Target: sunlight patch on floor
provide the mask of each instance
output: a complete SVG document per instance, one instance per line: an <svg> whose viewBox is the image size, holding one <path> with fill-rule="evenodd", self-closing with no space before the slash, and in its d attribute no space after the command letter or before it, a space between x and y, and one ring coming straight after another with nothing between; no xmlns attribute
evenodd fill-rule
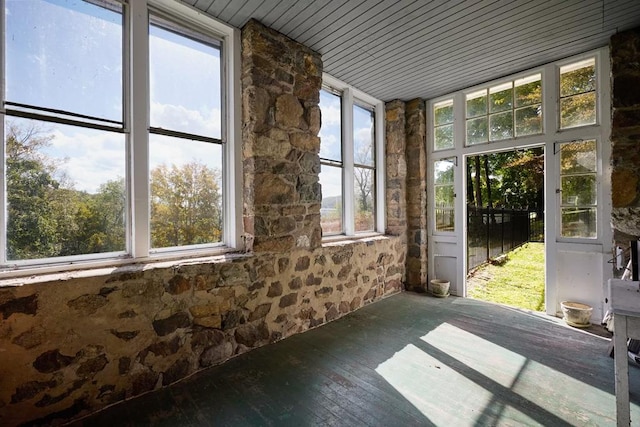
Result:
<svg viewBox="0 0 640 427"><path fill-rule="evenodd" d="M553 423L557 425L570 424L609 423L615 421L598 409L615 404L615 395L573 377L541 362L543 356L533 355L526 357L500 345L482 338L445 322L414 343L410 343L376 368L378 373L432 422L437 425L535 425ZM639 408L633 404L632 413L638 414ZM598 380L594 378L590 383L597 384ZM563 366L567 366L564 361L559 361Z"/></svg>

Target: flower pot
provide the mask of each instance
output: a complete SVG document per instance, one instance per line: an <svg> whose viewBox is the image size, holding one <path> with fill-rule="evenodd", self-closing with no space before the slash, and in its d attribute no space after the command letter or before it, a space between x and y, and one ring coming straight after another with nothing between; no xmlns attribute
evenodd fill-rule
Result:
<svg viewBox="0 0 640 427"><path fill-rule="evenodd" d="M565 322L571 326L578 327L586 327L590 326L590 320L592 311L592 307L588 305L576 302L564 301L560 303Z"/></svg>
<svg viewBox="0 0 640 427"><path fill-rule="evenodd" d="M445 297L449 296L449 292L450 282L445 280L439 279L431 279L430 282L430 290L432 294L437 297Z"/></svg>

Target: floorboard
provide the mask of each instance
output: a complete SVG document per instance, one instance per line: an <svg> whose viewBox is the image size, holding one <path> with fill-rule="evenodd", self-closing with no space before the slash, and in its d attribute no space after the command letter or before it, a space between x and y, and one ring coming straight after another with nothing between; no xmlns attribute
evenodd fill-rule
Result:
<svg viewBox="0 0 640 427"><path fill-rule="evenodd" d="M614 366L607 354L608 339L564 325L559 319L480 301L453 297L442 299L411 293L402 293L363 308L331 323L237 357L220 366L213 367L171 386L112 407L72 424L78 426L249 426L312 425L335 426L439 426L538 425L546 426L615 425ZM631 411L633 421L640 423L640 367L630 367Z"/></svg>

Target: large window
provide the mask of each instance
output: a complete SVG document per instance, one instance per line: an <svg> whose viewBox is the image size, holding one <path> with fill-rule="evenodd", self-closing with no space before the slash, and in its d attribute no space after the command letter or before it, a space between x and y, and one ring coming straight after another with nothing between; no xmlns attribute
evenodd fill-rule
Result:
<svg viewBox="0 0 640 427"><path fill-rule="evenodd" d="M234 236L224 236L230 220L222 214L232 192L224 191L228 164L231 155L232 123L222 123L230 96L223 71L223 44L232 41L232 29L200 19L196 30L190 9L176 5L176 10L148 13L146 2L92 1L0 0L4 19L2 87L3 182L1 202L0 268L30 266L75 261L94 261L98 258L146 258L155 252L206 248L235 244ZM176 21L159 18L161 14L176 17ZM181 24L183 16L190 24Z"/></svg>
<svg viewBox="0 0 640 427"><path fill-rule="evenodd" d="M320 105L322 116L322 126L320 131L321 145L320 151L321 165L320 182L322 189L321 224L324 236L339 235L351 235L370 232L382 232L382 212L380 168L379 152L382 146L382 132L376 131L381 119L382 103L363 94L337 80L325 75L326 87L320 92Z"/></svg>
<svg viewBox="0 0 640 427"><path fill-rule="evenodd" d="M440 231L451 232L455 231L455 195L454 178L456 158L448 158L434 161L434 184L435 218L435 227L436 231Z"/></svg>

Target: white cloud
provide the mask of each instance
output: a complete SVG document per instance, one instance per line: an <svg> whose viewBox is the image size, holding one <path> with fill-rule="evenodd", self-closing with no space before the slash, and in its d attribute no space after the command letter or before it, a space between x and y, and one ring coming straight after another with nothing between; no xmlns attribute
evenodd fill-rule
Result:
<svg viewBox="0 0 640 427"><path fill-rule="evenodd" d="M321 114L322 126L329 125L327 126L340 125L341 121L341 111L339 103L332 103L328 105L321 105Z"/></svg>
<svg viewBox="0 0 640 427"><path fill-rule="evenodd" d="M151 104L151 115L150 120L151 126L180 131L209 137L220 138L221 134L221 109L215 108L205 111L192 110L180 105L170 105L155 102Z"/></svg>

